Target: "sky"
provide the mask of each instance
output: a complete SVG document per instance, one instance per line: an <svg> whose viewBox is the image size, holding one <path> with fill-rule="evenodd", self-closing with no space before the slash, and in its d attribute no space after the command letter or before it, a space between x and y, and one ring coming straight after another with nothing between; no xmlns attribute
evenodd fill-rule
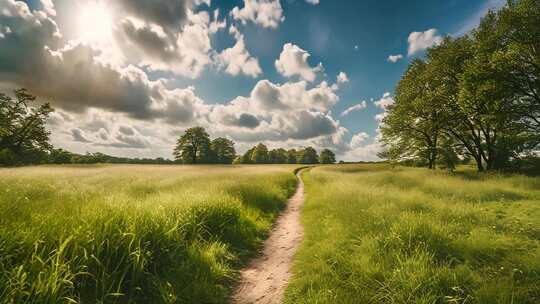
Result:
<svg viewBox="0 0 540 304"><path fill-rule="evenodd" d="M195 126L203 126L212 137L226 137L235 141L239 154L261 141L271 148L297 148L312 146L318 149L329 148L336 153L338 159L347 161L376 160L381 148L378 128L388 106L394 102L393 90L412 59L424 56L426 49L440 43L445 35L460 36L470 32L488 10L501 7L505 0L439 0L435 1L367 0L360 1L340 0L153 0L30 0L26 1L0 0L0 91L6 93L23 86L44 101L50 102L56 110L47 121L54 146L78 153L101 152L117 156L171 158L175 142L185 129Z"/></svg>

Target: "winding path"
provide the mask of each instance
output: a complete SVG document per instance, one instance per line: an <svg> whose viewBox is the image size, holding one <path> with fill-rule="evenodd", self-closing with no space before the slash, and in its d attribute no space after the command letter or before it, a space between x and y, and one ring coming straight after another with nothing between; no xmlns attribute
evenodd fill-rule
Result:
<svg viewBox="0 0 540 304"><path fill-rule="evenodd" d="M235 291L232 298L232 303L241 304L277 304L282 302L284 291L290 277L290 268L293 256L297 249L303 237L303 231L300 221L300 213L304 200L304 185L299 171L297 174L298 184L295 194L289 199L286 209L279 217L269 237L265 242L263 252L261 256L253 260L246 268L241 271L241 278L239 286Z"/></svg>

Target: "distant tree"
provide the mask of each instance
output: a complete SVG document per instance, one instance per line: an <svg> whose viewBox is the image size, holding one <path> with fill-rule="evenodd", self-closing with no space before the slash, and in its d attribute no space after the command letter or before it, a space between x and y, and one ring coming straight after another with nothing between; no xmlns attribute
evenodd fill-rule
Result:
<svg viewBox="0 0 540 304"><path fill-rule="evenodd" d="M176 161L179 161L185 164L195 164L208 162L210 151L210 139L208 134L203 127L192 127L194 128L187 129L183 135L178 140L173 153Z"/></svg>
<svg viewBox="0 0 540 304"><path fill-rule="evenodd" d="M239 163L244 164L252 164L252 155L255 148L256 147L252 147L252 148L246 151L240 158Z"/></svg>
<svg viewBox="0 0 540 304"><path fill-rule="evenodd" d="M211 154L213 162L223 164L231 164L236 156L236 152L234 146L234 142L226 138L217 138L212 140L210 146L211 150Z"/></svg>
<svg viewBox="0 0 540 304"><path fill-rule="evenodd" d="M290 164L296 164L297 162L297 156L298 152L294 149L291 149L287 151L287 163Z"/></svg>
<svg viewBox="0 0 540 304"><path fill-rule="evenodd" d="M29 105L35 101L36 97L31 95L24 89L14 90L15 100L6 94L0 93L0 164L6 165L25 164L34 164L46 162L47 158L47 153L52 147L49 141L50 132L46 128L46 120L53 109L48 103L33 107Z"/></svg>
<svg viewBox="0 0 540 304"><path fill-rule="evenodd" d="M281 148L277 149L275 149L268 152L268 158L269 158L268 162L274 164L286 164L287 162L287 151Z"/></svg>
<svg viewBox="0 0 540 304"><path fill-rule="evenodd" d="M49 161L52 163L57 164L67 164L71 163L72 153L69 152L62 149L52 149L49 157Z"/></svg>
<svg viewBox="0 0 540 304"><path fill-rule="evenodd" d="M318 157L317 153L315 149L311 147L307 147L304 149L299 151L298 154L298 163L301 164L317 164L318 162Z"/></svg>
<svg viewBox="0 0 540 304"><path fill-rule="evenodd" d="M323 149L320 154L319 159L319 163L324 164L334 164L336 161L335 155L331 150L327 149Z"/></svg>
<svg viewBox="0 0 540 304"><path fill-rule="evenodd" d="M260 143L256 146L255 146L251 155L251 159L252 163L259 164L269 163L268 162L268 149L264 144Z"/></svg>
<svg viewBox="0 0 540 304"><path fill-rule="evenodd" d="M233 163L233 164L237 165L235 164L244 164L243 160L243 156L241 155L237 155L234 160Z"/></svg>

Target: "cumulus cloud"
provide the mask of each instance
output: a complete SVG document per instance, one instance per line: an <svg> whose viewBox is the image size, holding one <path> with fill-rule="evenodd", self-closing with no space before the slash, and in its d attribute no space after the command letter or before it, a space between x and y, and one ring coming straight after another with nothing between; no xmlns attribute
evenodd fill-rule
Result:
<svg viewBox="0 0 540 304"><path fill-rule="evenodd" d="M302 79L310 82L314 81L318 73L323 69L321 64L315 67L311 67L308 62L310 55L308 52L295 45L291 43L288 43L284 45L279 58L275 62L275 66L279 73L286 77L298 76Z"/></svg>
<svg viewBox="0 0 540 304"><path fill-rule="evenodd" d="M263 73L259 65L258 59L251 56L246 48L244 36L240 33L236 27L231 26L229 30L231 34L233 34L236 40L236 44L232 47L224 50L217 56L218 64L225 69L228 74L235 76L239 74L243 74L254 78Z"/></svg>
<svg viewBox="0 0 540 304"><path fill-rule="evenodd" d="M399 54L395 55L389 55L387 60L390 62L395 63L403 58L403 55Z"/></svg>
<svg viewBox="0 0 540 304"><path fill-rule="evenodd" d="M337 77L337 83L340 84L348 83L349 81L347 74L343 72L340 72Z"/></svg>
<svg viewBox="0 0 540 304"><path fill-rule="evenodd" d="M353 112L362 110L366 108L367 106L367 105L366 101L362 101L361 103L355 105L348 108L341 113L342 118L343 117L346 116L351 113Z"/></svg>
<svg viewBox="0 0 540 304"><path fill-rule="evenodd" d="M352 149L355 149L363 146L364 142L369 138L369 135L368 134L364 132L360 132L360 133L355 134L351 139L350 145Z"/></svg>
<svg viewBox="0 0 540 304"><path fill-rule="evenodd" d="M394 100L390 93L391 92L388 92L384 93L381 99L375 101L374 104L378 107L384 110L386 110L389 106L393 105L395 101Z"/></svg>
<svg viewBox="0 0 540 304"><path fill-rule="evenodd" d="M285 19L281 5L279 0L244 0L244 8L234 7L229 14L236 20L238 20L245 24L249 21L267 28L277 28Z"/></svg>
<svg viewBox="0 0 540 304"><path fill-rule="evenodd" d="M50 117L48 126L52 131L52 144L79 153L96 152L137 157L170 156L177 135L190 126L197 125L203 126L214 136L229 136L243 147L257 141L293 146L310 145L346 150L345 129L332 116L331 109L339 100L335 88L324 81L315 83L316 75L323 67L310 67L307 62L308 53L291 44L291 48L300 54L300 65L283 67L284 72L300 76L300 80L277 84L265 79L258 81L247 96L239 96L223 104L209 104L197 95L194 87L174 88L172 81L156 77L146 71L159 70L194 78L221 55L220 62L226 72L234 75L243 74L256 77L262 73L257 60L247 52L243 35L234 26L231 32L237 41L233 47L218 54L211 47L210 36L226 26L226 20L219 21L219 10L211 13L194 8L204 1L130 1L106 2L121 12L114 25L114 42L121 52L119 61L109 61L106 49L81 41L64 39L53 17L52 9L58 9L57 14L63 13L59 7L41 5L43 10L31 10L24 1L0 0L0 62L4 63L0 71L0 86L5 87L25 87L44 100L50 101L57 110ZM337 84L346 83L349 77L342 72L336 79ZM164 5L163 10L156 8L158 4ZM178 14L171 14L171 10L178 10Z"/></svg>
<svg viewBox="0 0 540 304"><path fill-rule="evenodd" d="M73 136L73 141L85 143L90 143L90 141L83 135L83 131L80 129L76 128L71 130L72 138Z"/></svg>
<svg viewBox="0 0 540 304"><path fill-rule="evenodd" d="M197 105L202 104L202 100L195 96L192 89L184 89L168 90L162 80L151 81L143 70L132 65L120 68L96 60L102 53L93 47L76 42L62 46L58 29L55 22L46 15L30 11L25 3L9 0L0 0L7 10L11 10L10 14L0 14L0 24L9 24L13 31L0 41L0 61L12 63L4 66L0 72L0 82L23 87L40 96L49 99L55 105L72 112L82 112L90 108L99 108L126 114L131 117L144 120L163 119L180 123L190 122L191 117L200 113ZM183 109L190 113L189 117L177 114Z"/></svg>
<svg viewBox="0 0 540 304"><path fill-rule="evenodd" d="M182 26L179 31L174 27L170 28L164 27L168 22L162 26L149 22L142 22L138 19L127 17L120 20L115 33L115 38L119 45L121 50L127 61L136 63L158 71L170 71L178 75L197 78L200 74L211 62L212 47L211 42L211 35L220 29L225 27L224 21L219 21L219 11L215 11L212 19L209 13L205 11L194 13L187 9L187 16L182 21Z"/></svg>
<svg viewBox="0 0 540 304"><path fill-rule="evenodd" d="M426 49L440 44L443 40L442 36L437 35L437 29L430 29L423 32L413 32L409 34L408 41L409 44L408 53L409 56L413 55L416 53Z"/></svg>
<svg viewBox="0 0 540 304"><path fill-rule="evenodd" d="M255 86L249 96L236 98L227 104L214 106L209 117L214 125L220 125L218 133L229 135L234 139L247 142L258 141L268 141L309 140L326 136L332 136L339 128L339 122L333 119L329 110L339 99L333 90L324 82L314 87L309 88L307 82L303 81L279 85L266 80L261 80Z"/></svg>
<svg viewBox="0 0 540 304"><path fill-rule="evenodd" d="M56 16L56 12L54 4L52 0L40 0L41 5L46 13L52 16Z"/></svg>

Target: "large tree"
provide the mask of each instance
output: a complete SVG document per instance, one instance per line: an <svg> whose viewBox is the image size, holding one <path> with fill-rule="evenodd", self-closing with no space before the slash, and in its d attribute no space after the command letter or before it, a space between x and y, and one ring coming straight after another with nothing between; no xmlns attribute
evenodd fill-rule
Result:
<svg viewBox="0 0 540 304"><path fill-rule="evenodd" d="M297 162L297 156L298 152L294 149L291 149L287 151L287 163L290 164L296 164Z"/></svg>
<svg viewBox="0 0 540 304"><path fill-rule="evenodd" d="M510 0L507 5L500 10L496 16L497 30L491 34L499 36L494 38L505 43L492 57L493 67L497 67L500 72L512 77L505 77L498 84L514 95L515 104L514 109L520 113L520 122L526 126L529 136L529 147L534 149L540 142L540 1L534 0Z"/></svg>
<svg viewBox="0 0 540 304"><path fill-rule="evenodd" d="M331 150L327 149L323 149L320 154L319 157L319 163L324 164L334 164L336 161L335 155Z"/></svg>
<svg viewBox="0 0 540 304"><path fill-rule="evenodd" d="M211 151L212 161L216 163L223 164L231 164L236 156L236 151L234 147L234 142L226 138L220 138L215 139L211 141L210 148L211 146Z"/></svg>
<svg viewBox="0 0 540 304"><path fill-rule="evenodd" d="M36 101L36 97L31 95L24 89L19 89L14 91L15 100L6 94L0 93L0 164L8 165L21 164L34 164L46 161L48 151L52 148L49 139L50 133L46 128L46 121L49 115L53 110L49 104L45 103L35 106L30 105Z"/></svg>
<svg viewBox="0 0 540 304"><path fill-rule="evenodd" d="M179 161L185 164L190 164L205 163L209 161L210 153L210 139L208 134L203 127L194 127L186 130L184 134L179 138L173 153L176 161Z"/></svg>
<svg viewBox="0 0 540 304"><path fill-rule="evenodd" d="M259 164L269 163L268 162L268 148L264 144L260 143L256 146L255 146L251 154L251 159L252 163Z"/></svg>
<svg viewBox="0 0 540 304"><path fill-rule="evenodd" d="M298 161L296 161L300 164L317 164L318 162L318 157L317 152L314 148L310 147L306 147L305 149L299 151L297 157L298 157Z"/></svg>
<svg viewBox="0 0 540 304"><path fill-rule="evenodd" d="M286 164L287 162L287 151L281 148L277 148L279 149L274 149L268 152L268 162L274 164Z"/></svg>
<svg viewBox="0 0 540 304"><path fill-rule="evenodd" d="M388 113L383 120L381 127L381 131L383 135L383 142L387 148L386 156L395 161L415 159L424 159L430 168L434 168L439 149L438 145L442 127L444 123L442 112L444 109L437 104L438 94L431 80L429 65L422 60L417 59L412 62L396 88L395 104L388 108Z"/></svg>

